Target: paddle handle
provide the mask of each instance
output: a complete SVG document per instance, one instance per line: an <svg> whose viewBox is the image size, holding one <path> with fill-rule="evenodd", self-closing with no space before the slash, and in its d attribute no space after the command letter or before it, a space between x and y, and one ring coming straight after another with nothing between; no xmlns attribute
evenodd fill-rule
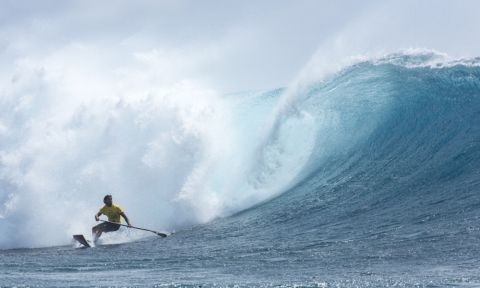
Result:
<svg viewBox="0 0 480 288"><path fill-rule="evenodd" d="M114 224L126 227L140 230L145 231L151 232L156 234L161 237L166 237L168 236L164 233L159 232L148 229L132 226L127 225L119 223L103 220L98 220L102 222Z"/></svg>

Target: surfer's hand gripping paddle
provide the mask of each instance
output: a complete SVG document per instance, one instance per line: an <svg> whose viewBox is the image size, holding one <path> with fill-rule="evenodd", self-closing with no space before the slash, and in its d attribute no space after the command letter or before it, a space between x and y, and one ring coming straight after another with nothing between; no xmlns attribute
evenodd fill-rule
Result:
<svg viewBox="0 0 480 288"><path fill-rule="evenodd" d="M139 230L146 231L154 233L159 236L162 237L167 237L167 234L151 230L143 228L132 226L127 225L113 222L104 220L99 220L102 222L114 224L122 226Z"/></svg>

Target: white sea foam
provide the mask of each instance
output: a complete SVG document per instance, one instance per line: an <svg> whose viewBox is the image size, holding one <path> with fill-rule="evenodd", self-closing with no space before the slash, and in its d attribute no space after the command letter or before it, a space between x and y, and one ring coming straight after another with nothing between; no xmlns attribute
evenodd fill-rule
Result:
<svg viewBox="0 0 480 288"><path fill-rule="evenodd" d="M286 184L290 182L306 160L313 143L301 134L314 124L307 113L287 122L285 129L297 131L298 137L290 139L288 130L282 133L258 155L260 141L263 137L265 121L274 105L263 101L261 93L248 97L222 97L214 90L198 80L178 77L178 81L162 77L168 72L158 63L165 63L158 52L134 54L118 63L119 55L99 57L100 47L72 45L47 57L18 59L15 69L7 79L1 79L4 85L0 96L0 131L2 138L0 145L0 248L58 245L68 243L72 234L90 234L91 226L95 224L93 216L100 208L104 194L113 194L114 201L123 207L133 224L161 230L170 230L206 221L238 211L282 192Z"/></svg>

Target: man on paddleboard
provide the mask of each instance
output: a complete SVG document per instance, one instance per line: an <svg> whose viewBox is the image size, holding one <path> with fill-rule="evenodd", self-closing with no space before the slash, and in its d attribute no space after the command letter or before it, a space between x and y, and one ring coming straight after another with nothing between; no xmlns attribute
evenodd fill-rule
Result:
<svg viewBox="0 0 480 288"><path fill-rule="evenodd" d="M108 232L117 231L120 227L121 222L120 215L124 218L129 227L131 227L130 221L127 216L123 211L121 207L113 203L112 195L106 195L103 200L105 205L101 208L97 214L95 214L95 220L100 222L99 218L102 214L108 216L108 222L104 222L93 227L92 232L94 242L100 237L103 232Z"/></svg>

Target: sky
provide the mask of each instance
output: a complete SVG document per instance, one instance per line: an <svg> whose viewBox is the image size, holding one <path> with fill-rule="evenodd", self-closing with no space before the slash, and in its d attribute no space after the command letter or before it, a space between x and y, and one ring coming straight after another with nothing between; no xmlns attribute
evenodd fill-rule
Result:
<svg viewBox="0 0 480 288"><path fill-rule="evenodd" d="M457 57L471 57L480 55L480 19L477 14L480 9L480 1L459 1L432 0L418 1L355 1L351 0L331 1L312 0L212 1L176 0L144 1L69 1L51 0L41 1L7 0L2 2L0 15L0 76L7 77L22 63L28 61L43 64L46 60L55 58L65 63L81 61L83 65L91 61L108 68L105 72L130 67L135 60L148 61L156 70L159 78L168 83L189 79L196 79L223 93L277 88L288 86L306 65L319 55L337 58L393 52L411 48L433 49ZM71 65L75 70L79 63Z"/></svg>

